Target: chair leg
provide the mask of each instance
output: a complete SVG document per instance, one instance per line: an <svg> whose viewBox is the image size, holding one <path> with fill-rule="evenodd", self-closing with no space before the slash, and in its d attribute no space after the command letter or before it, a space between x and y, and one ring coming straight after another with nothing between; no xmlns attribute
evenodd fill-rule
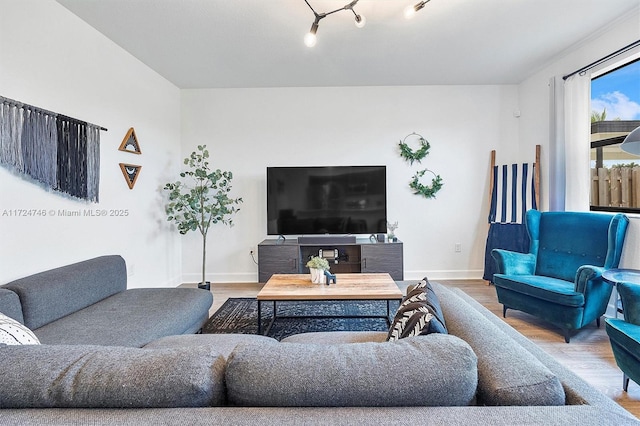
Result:
<svg viewBox="0 0 640 426"><path fill-rule="evenodd" d="M562 329L564 337L566 343L570 343L570 333L569 329Z"/></svg>
<svg viewBox="0 0 640 426"><path fill-rule="evenodd" d="M623 374L623 389L626 393L628 390L629 380L630 380L628 376L624 373Z"/></svg>
<svg viewBox="0 0 640 426"><path fill-rule="evenodd" d="M506 314L508 307L507 309L506 305L503 305L503 318L506 318Z"/></svg>
<svg viewBox="0 0 640 426"><path fill-rule="evenodd" d="M596 320L597 328L600 328L601 319L599 316Z"/></svg>

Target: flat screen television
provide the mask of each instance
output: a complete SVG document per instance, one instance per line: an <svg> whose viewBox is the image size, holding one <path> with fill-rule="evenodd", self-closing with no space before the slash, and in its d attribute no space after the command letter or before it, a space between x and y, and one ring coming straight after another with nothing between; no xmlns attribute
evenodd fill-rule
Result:
<svg viewBox="0 0 640 426"><path fill-rule="evenodd" d="M267 235L369 234L386 232L386 166L326 166L324 167L268 167L266 175L267 185Z"/></svg>

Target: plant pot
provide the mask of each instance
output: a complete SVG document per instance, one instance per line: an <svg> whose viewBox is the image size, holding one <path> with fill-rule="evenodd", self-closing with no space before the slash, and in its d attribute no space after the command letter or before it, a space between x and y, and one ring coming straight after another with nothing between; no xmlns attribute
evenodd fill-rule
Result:
<svg viewBox="0 0 640 426"><path fill-rule="evenodd" d="M202 282L198 283L198 288L208 290L210 290L210 282L208 281L204 282L204 283Z"/></svg>
<svg viewBox="0 0 640 426"><path fill-rule="evenodd" d="M324 283L324 270L322 269L310 268L311 278L312 283L315 283L320 284Z"/></svg>

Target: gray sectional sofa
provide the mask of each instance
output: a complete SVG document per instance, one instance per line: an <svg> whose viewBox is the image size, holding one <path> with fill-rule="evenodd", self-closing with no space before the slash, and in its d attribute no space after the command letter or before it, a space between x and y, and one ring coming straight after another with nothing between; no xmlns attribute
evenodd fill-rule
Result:
<svg viewBox="0 0 640 426"><path fill-rule="evenodd" d="M151 288L127 289L127 274L125 260L119 255L108 255L95 258L35 274L0 286L0 312L17 320L32 330L43 344L126 346L140 347L158 338L170 335L197 333L208 318L213 299L209 291L190 288Z"/></svg>
<svg viewBox="0 0 640 426"><path fill-rule="evenodd" d="M0 424L240 424L283 425L313 424L342 425L379 424L481 425L632 425L640 422L610 399L590 386L463 292L432 283L441 305L449 335L433 334L387 342L385 332L330 332L293 335L280 342L264 336L223 334L166 336L149 342L143 348L78 344L53 344L0 347Z"/></svg>

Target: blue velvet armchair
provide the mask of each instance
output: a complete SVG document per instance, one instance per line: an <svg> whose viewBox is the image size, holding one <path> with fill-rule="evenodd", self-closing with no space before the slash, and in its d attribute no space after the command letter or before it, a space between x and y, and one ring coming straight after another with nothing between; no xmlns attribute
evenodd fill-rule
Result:
<svg viewBox="0 0 640 426"><path fill-rule="evenodd" d="M623 371L623 390L627 391L630 378L636 383L640 383L640 285L622 282L617 285L618 293L622 303L624 319L610 318L605 319L605 327L610 340L614 357L618 366Z"/></svg>
<svg viewBox="0 0 640 426"><path fill-rule="evenodd" d="M615 215L585 212L540 212L536 210L528 210L525 221L530 240L529 253L518 253L494 248L491 254L496 261L498 273L494 274L494 282L499 302L503 305L503 316L509 308L529 313L561 328L568 344L571 332L581 328L595 320L600 326L600 317L605 313L613 286L602 279L603 270L618 267L629 220L623 213Z"/></svg>

